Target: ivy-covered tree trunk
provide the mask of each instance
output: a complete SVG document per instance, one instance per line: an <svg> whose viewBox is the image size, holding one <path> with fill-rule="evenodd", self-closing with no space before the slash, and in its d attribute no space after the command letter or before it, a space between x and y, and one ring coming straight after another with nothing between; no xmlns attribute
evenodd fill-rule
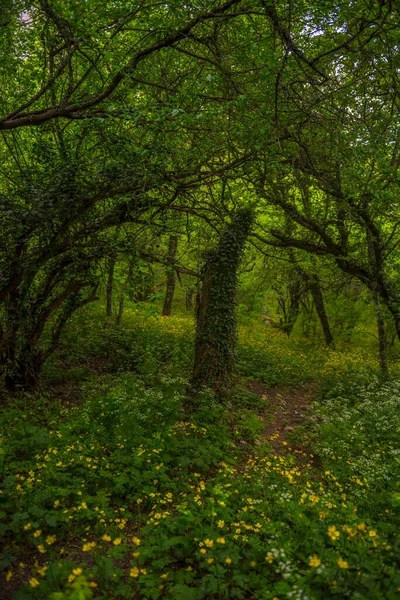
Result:
<svg viewBox="0 0 400 600"><path fill-rule="evenodd" d="M168 266L166 288L166 294L165 296L162 314L164 316L168 316L171 314L173 298L174 298L175 288L176 283L174 267L173 267L176 255L177 249L178 240L177 236L170 235L167 262Z"/></svg>
<svg viewBox="0 0 400 600"><path fill-rule="evenodd" d="M206 387L211 388L220 396L226 395L229 390L235 362L236 330L236 320L235 313L237 282L237 272L242 256L246 241L250 231L253 219L253 215L251 209L241 209L237 213L223 234L217 247L209 253L203 270L202 289L197 308L197 324L195 344L195 355L192 382L192 391L197 392Z"/></svg>

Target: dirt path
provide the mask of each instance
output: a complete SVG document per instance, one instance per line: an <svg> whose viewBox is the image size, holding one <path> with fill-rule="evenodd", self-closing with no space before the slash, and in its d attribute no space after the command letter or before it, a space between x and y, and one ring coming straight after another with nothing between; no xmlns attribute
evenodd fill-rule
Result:
<svg viewBox="0 0 400 600"><path fill-rule="evenodd" d="M312 384L304 385L296 389L282 389L269 387L257 381L248 382L248 389L267 401L270 412L267 416L268 423L262 433L262 440L268 440L275 452L279 454L292 450L297 454L313 458L309 446L310 440L306 431L302 431L296 440L296 429L310 422L312 415L310 406L316 390Z"/></svg>

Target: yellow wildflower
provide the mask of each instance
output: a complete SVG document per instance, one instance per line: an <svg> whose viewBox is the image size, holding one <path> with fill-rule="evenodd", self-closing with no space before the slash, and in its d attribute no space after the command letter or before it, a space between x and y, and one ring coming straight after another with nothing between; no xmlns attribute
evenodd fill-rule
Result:
<svg viewBox="0 0 400 600"><path fill-rule="evenodd" d="M29 581L29 585L33 588L37 587L39 585L39 581L35 578L31 578Z"/></svg>
<svg viewBox="0 0 400 600"><path fill-rule="evenodd" d="M88 542L84 544L83 543L82 551L87 552L85 551L90 551L92 549L96 546L96 542Z"/></svg>
<svg viewBox="0 0 400 600"><path fill-rule="evenodd" d="M56 537L55 535L51 536L50 535L46 537L46 543L50 545L51 545L56 541Z"/></svg>
<svg viewBox="0 0 400 600"><path fill-rule="evenodd" d="M328 535L334 542L340 535L335 526L329 526L328 529Z"/></svg>
<svg viewBox="0 0 400 600"><path fill-rule="evenodd" d="M121 538L117 538L113 540L113 544L116 545L120 545L122 540Z"/></svg>
<svg viewBox="0 0 400 600"><path fill-rule="evenodd" d="M133 577L138 577L139 575L139 569L137 567L133 567L130 571L130 576Z"/></svg>
<svg viewBox="0 0 400 600"><path fill-rule="evenodd" d="M111 536L107 535L109 534L105 534L102 536L102 540L107 541L105 542L110 542L111 540Z"/></svg>
<svg viewBox="0 0 400 600"><path fill-rule="evenodd" d="M310 559L308 565L311 567L317 568L321 564L321 560L315 555L313 555Z"/></svg>
<svg viewBox="0 0 400 600"><path fill-rule="evenodd" d="M270 552L268 552L265 558L265 559L268 563L272 563L274 559L273 554Z"/></svg>
<svg viewBox="0 0 400 600"><path fill-rule="evenodd" d="M232 563L232 559L229 557L228 556L225 560L225 563L229 565Z"/></svg>
<svg viewBox="0 0 400 600"><path fill-rule="evenodd" d="M349 568L349 563L341 558L339 558L337 562L337 563L340 568L347 569Z"/></svg>

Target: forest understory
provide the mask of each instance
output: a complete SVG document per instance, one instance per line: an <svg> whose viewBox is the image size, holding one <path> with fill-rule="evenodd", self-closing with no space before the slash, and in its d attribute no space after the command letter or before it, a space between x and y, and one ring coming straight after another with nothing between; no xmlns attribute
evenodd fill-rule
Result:
<svg viewBox="0 0 400 600"><path fill-rule="evenodd" d="M381 383L377 359L366 361L367 354L348 344L337 350L318 349L299 333L290 339L281 330L265 323L256 313L239 316L238 370L231 396L222 404L209 389L201 394L194 409L186 411L185 397L191 370L195 324L192 312L182 307L183 297L170 317L157 317L157 303L128 304L121 329L116 327L96 309L74 318L59 352L45 368L38 392L7 395L1 412L3 485L1 499L2 574L1 599L169 598L174 599L229 598L263 599L398 598L400 586L398 566L399 552L399 379Z"/></svg>

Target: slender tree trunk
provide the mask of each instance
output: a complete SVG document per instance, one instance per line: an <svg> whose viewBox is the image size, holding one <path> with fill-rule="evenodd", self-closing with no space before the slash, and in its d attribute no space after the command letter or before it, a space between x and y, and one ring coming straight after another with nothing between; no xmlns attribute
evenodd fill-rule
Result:
<svg viewBox="0 0 400 600"><path fill-rule="evenodd" d="M368 249L369 266L372 284L372 295L376 314L379 349L380 372L383 378L387 379L389 374L387 356L387 346L382 306L380 302L378 280L380 279L379 266L379 262L377 255L377 250L372 231L367 227L366 233Z"/></svg>
<svg viewBox="0 0 400 600"><path fill-rule="evenodd" d="M377 324L378 339L379 345L379 352L380 370L384 379L388 378L389 373L388 369L387 352L387 342L386 337L384 320L382 311L382 307L380 301L378 293L373 293L373 300L375 309Z"/></svg>
<svg viewBox="0 0 400 600"><path fill-rule="evenodd" d="M286 314L286 319L283 325L283 329L289 338L293 330L295 324L300 313L300 303L302 292L301 286L301 282L294 275L294 279L289 285L289 302Z"/></svg>
<svg viewBox="0 0 400 600"><path fill-rule="evenodd" d="M190 310L193 309L193 300L194 292L193 288L191 288L186 291L186 295L185 299L186 309Z"/></svg>
<svg viewBox="0 0 400 600"><path fill-rule="evenodd" d="M109 259L108 264L108 273L106 293L106 316L111 318L112 314L112 299L113 295L114 273L116 261L116 254L112 254Z"/></svg>
<svg viewBox="0 0 400 600"><path fill-rule="evenodd" d="M252 211L243 208L236 214L231 223L226 229L216 249L210 252L203 271L203 282L201 294L197 304L197 322L195 346L195 356L192 380L192 391L196 393L206 387L211 387L220 396L226 395L230 388L235 359L236 329L235 307L236 303L237 272L242 256L245 244L250 231L253 219Z"/></svg>
<svg viewBox="0 0 400 600"><path fill-rule="evenodd" d="M392 312L394 318L396 331L398 340L400 341L400 312L396 312L393 314Z"/></svg>
<svg viewBox="0 0 400 600"><path fill-rule="evenodd" d="M171 235L169 240L169 244L167 260L168 269L167 273L166 292L162 313L163 316L168 316L171 314L172 306L175 290L176 283L175 272L173 267L175 260L177 249L178 239L176 235Z"/></svg>
<svg viewBox="0 0 400 600"><path fill-rule="evenodd" d="M123 313L124 305L124 299L126 290L129 283L131 279L132 275L133 268L133 264L130 264L127 276L122 286L119 299L119 307L118 314L116 320L116 324L119 326L121 323Z"/></svg>
<svg viewBox="0 0 400 600"><path fill-rule="evenodd" d="M323 332L325 340L327 346L334 347L334 340L331 331L328 318L326 313L324 301L320 283L318 276L315 274L307 274L307 278L310 290L314 303L320 322Z"/></svg>
<svg viewBox="0 0 400 600"><path fill-rule="evenodd" d="M117 253L115 249L112 249L112 252L109 257L108 262L108 274L106 292L106 317L112 317L113 307L112 305L113 295L114 275L117 258ZM115 232L115 243L118 241L120 233L120 225L117 225Z"/></svg>

